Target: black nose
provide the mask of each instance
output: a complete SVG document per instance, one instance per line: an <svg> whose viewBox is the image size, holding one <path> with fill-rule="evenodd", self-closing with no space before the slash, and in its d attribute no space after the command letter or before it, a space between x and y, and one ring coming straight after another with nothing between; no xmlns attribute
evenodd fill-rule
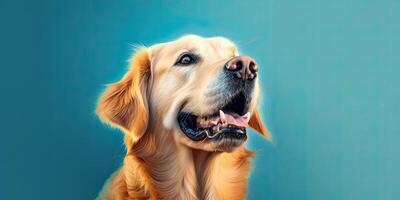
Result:
<svg viewBox="0 0 400 200"><path fill-rule="evenodd" d="M228 61L225 65L225 69L234 77L238 79L245 80L252 80L256 78L258 69L258 65L256 64L255 60L248 56L237 56Z"/></svg>

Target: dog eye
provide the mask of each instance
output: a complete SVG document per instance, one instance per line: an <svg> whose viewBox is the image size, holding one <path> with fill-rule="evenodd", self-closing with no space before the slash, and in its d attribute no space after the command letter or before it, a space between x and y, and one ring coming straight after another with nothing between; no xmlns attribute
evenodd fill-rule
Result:
<svg viewBox="0 0 400 200"><path fill-rule="evenodd" d="M175 64L176 65L186 66L196 63L198 58L196 55L192 54L184 54L181 56L180 57Z"/></svg>

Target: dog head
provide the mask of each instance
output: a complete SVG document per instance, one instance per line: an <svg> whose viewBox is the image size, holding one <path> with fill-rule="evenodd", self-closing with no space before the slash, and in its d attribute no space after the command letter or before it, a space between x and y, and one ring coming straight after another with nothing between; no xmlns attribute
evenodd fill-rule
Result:
<svg viewBox="0 0 400 200"><path fill-rule="evenodd" d="M257 106L259 87L257 75L258 65L251 57L240 55L235 45L230 41L222 37L204 38L193 35L188 35L175 41L159 44L138 50L131 60L129 70L119 82L109 85L99 100L97 111L100 118L113 126L117 127L130 136L131 142L134 143L142 138L143 134L153 127L152 132L159 134L172 134L175 142L193 148L209 151L224 151L229 152L242 145L247 139L246 128L250 127L269 138L269 134L262 122Z"/></svg>

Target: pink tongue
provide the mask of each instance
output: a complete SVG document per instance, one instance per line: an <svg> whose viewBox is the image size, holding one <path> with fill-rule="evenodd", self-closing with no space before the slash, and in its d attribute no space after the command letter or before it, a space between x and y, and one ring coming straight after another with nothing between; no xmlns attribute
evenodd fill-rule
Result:
<svg viewBox="0 0 400 200"><path fill-rule="evenodd" d="M250 113L246 113L245 115L241 116L238 115L233 113L233 114L228 113L224 113L226 118L225 122L230 125L234 125L240 127L245 127L245 128L249 126L248 123L250 119Z"/></svg>

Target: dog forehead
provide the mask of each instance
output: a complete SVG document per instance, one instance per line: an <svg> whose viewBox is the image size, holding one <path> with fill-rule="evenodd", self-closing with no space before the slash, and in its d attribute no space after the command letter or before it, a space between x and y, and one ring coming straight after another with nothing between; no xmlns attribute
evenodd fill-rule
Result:
<svg viewBox="0 0 400 200"><path fill-rule="evenodd" d="M211 45L214 48L222 50L233 50L236 48L234 43L227 39L223 37L211 37L207 38L196 35L186 35L175 41L181 45L190 47L195 48L199 48L203 47L207 48Z"/></svg>
<svg viewBox="0 0 400 200"><path fill-rule="evenodd" d="M233 52L237 51L237 48L235 44L231 41L230 40L223 37L212 37L207 39L211 45L218 49L227 50L231 52Z"/></svg>
<svg viewBox="0 0 400 200"><path fill-rule="evenodd" d="M236 45L231 41L223 37L214 37L206 38L196 35L186 35L174 41L163 43L157 44L150 47L151 55L155 57L160 54L166 55L170 55L183 50L191 51L201 53L208 50L217 51L223 51L231 53L235 53L237 50Z"/></svg>

